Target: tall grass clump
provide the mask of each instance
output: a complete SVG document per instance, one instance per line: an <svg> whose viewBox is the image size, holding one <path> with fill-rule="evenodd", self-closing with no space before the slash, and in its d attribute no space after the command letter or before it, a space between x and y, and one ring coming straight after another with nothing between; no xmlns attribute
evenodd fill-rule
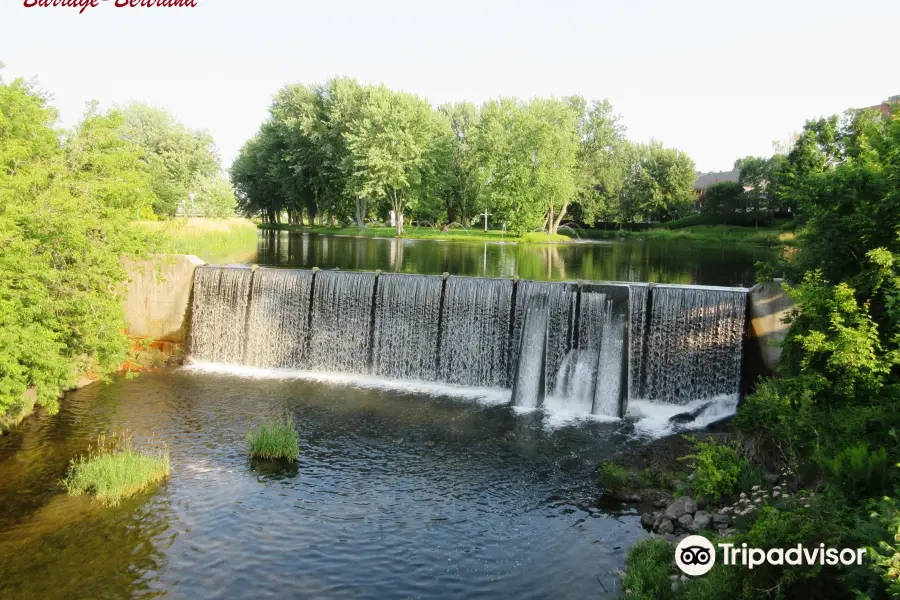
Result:
<svg viewBox="0 0 900 600"><path fill-rule="evenodd" d="M78 496L85 494L93 495L97 501L105 505L117 505L123 499L134 495L167 478L170 472L169 452L165 444L149 449L139 449L134 446L131 434L126 432L108 437L104 435L99 436L95 446L89 447L88 454L80 456L72 460L66 477L62 482L69 495Z"/></svg>
<svg viewBox="0 0 900 600"><path fill-rule="evenodd" d="M284 459L292 462L297 460L299 453L299 435L292 420L285 416L278 420L263 423L248 432L247 437L250 449L251 458L270 459Z"/></svg>

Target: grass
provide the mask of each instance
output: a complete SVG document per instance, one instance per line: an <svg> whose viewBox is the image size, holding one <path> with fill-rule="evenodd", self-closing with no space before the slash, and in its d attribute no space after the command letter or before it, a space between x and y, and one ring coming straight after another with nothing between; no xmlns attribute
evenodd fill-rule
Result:
<svg viewBox="0 0 900 600"><path fill-rule="evenodd" d="M797 235L790 231L785 231L777 227L745 227L721 225L700 225L671 230L672 229L659 228L640 231L614 230L600 231L601 230L579 231L579 236L596 239L613 239L628 238L654 240L696 241L705 242L747 244L774 247L793 246Z"/></svg>
<svg viewBox="0 0 900 600"><path fill-rule="evenodd" d="M476 228L470 229L453 228L446 232L428 227L407 227L402 237L410 239L424 239L454 241L502 241L524 243L571 243L579 240L632 238L636 239L690 241L745 244L773 247L793 246L796 234L781 227L747 227L723 225L697 225L674 229L662 227L639 231L620 230L562 229L567 233L552 236L541 232L527 233L521 236L497 230L484 231ZM261 229L273 229L329 235L340 235L356 237L396 237L396 229L389 227L367 227L361 230L354 227L337 228L284 225L277 226L263 225Z"/></svg>
<svg viewBox="0 0 900 600"><path fill-rule="evenodd" d="M281 459L295 462L299 454L299 435L290 417L282 417L281 419L261 424L248 432L247 439L249 444L251 457L270 460Z"/></svg>
<svg viewBox="0 0 900 600"><path fill-rule="evenodd" d="M130 434L114 435L110 438L102 435L98 437L96 446L89 448L88 454L72 459L67 476L61 483L70 496L92 495L99 503L106 505L117 505L123 499L144 491L154 484L167 478L170 472L169 453L166 445L150 450L139 450L133 444Z"/></svg>
<svg viewBox="0 0 900 600"><path fill-rule="evenodd" d="M455 227L444 232L439 229L428 227L406 227L401 238L446 241L491 241L498 242L503 241L525 243L566 243L574 241L570 237L558 234L554 236L541 232L527 233L521 236L517 236L509 232L491 229L486 232L478 227L467 229ZM282 224L278 226L268 225L261 225L259 229L264 229L303 232L326 235L340 235L356 237L382 237L389 238L396 237L396 229L391 227L367 227L361 230L355 227L313 227Z"/></svg>
<svg viewBox="0 0 900 600"><path fill-rule="evenodd" d="M669 569L674 557L674 546L665 540L651 538L640 541L628 551L627 568L622 579L622 586L625 591L625 597L635 600L661 600L675 596L671 588L672 583L669 577Z"/></svg>
<svg viewBox="0 0 900 600"><path fill-rule="evenodd" d="M135 225L157 234L157 251L162 253L179 254L192 254L209 263L225 263L232 259L236 261L243 257L254 254L257 249L257 229L255 223L247 219L239 218L210 219L202 218L184 219L176 218L167 220L153 221L136 221Z"/></svg>

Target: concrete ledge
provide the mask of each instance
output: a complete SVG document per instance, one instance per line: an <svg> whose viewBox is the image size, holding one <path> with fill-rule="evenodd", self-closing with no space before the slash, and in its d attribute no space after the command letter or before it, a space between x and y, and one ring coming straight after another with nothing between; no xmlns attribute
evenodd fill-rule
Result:
<svg viewBox="0 0 900 600"><path fill-rule="evenodd" d="M127 291L123 302L128 335L139 338L150 338L163 341L183 343L187 335L191 294L194 270L205 263L194 255L155 255L150 258L138 261L126 260L125 267L128 273Z"/></svg>
<svg viewBox="0 0 900 600"><path fill-rule="evenodd" d="M789 326L782 321L794 308L794 303L784 292L781 278L755 286L750 290L748 300L749 304L750 322L747 336L758 343L759 359L768 371L774 371L780 361L782 349L774 344L783 340L788 332Z"/></svg>

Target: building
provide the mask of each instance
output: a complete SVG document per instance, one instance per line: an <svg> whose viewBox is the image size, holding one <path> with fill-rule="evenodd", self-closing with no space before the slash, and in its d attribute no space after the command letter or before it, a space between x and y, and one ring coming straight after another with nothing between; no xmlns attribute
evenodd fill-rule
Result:
<svg viewBox="0 0 900 600"><path fill-rule="evenodd" d="M868 109L878 111L885 117L891 117L896 107L895 105L900 104L900 95L894 95L878 105L867 107Z"/></svg>
<svg viewBox="0 0 900 600"><path fill-rule="evenodd" d="M723 172L697 173L697 178L693 186L694 191L697 196L697 203L696 205L698 209L702 207L705 200L707 189L714 184L724 182L739 182L740 176L740 169L733 169L735 170Z"/></svg>

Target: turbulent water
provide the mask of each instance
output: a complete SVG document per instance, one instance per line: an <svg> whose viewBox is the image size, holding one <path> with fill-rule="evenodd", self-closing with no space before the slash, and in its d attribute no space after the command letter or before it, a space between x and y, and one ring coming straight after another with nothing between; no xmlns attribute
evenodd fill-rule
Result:
<svg viewBox="0 0 900 600"><path fill-rule="evenodd" d="M203 267L196 270L191 354L198 361L381 377L386 379L445 383L467 387L511 389L513 404L525 408L539 408L547 397L585 415L623 417L629 399L684 404L700 399L735 395L739 390L746 301L746 289L634 284L554 283L478 278L344 272Z"/></svg>

